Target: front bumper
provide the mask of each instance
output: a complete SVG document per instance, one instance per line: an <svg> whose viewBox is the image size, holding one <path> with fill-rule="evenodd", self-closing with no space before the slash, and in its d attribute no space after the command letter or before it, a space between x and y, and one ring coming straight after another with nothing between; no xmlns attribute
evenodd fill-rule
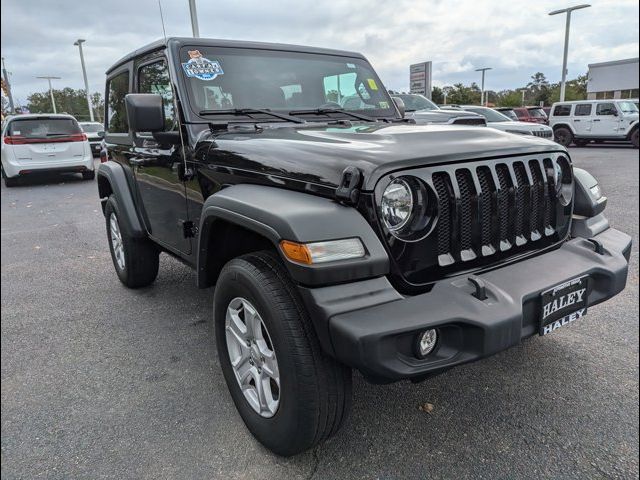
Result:
<svg viewBox="0 0 640 480"><path fill-rule="evenodd" d="M472 295L476 289L465 274L437 282L430 292L412 297L401 297L384 278L317 289L300 289L304 301L310 311L324 348L341 362L358 369L372 380L386 381L425 376L502 351L537 333L542 292L567 280L586 275L591 277L591 289L587 305L592 306L613 297L625 288L632 237L613 229L608 229L593 238L605 248L598 254L593 243L583 238L572 239L553 251L498 269L477 275L486 285L487 300L480 300ZM420 359L413 353L417 334L428 328L438 328L439 340L435 351L425 359Z"/></svg>

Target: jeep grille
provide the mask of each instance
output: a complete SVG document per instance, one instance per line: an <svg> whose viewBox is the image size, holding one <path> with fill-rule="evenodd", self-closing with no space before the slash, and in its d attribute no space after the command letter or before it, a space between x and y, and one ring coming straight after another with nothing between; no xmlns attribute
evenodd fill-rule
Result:
<svg viewBox="0 0 640 480"><path fill-rule="evenodd" d="M553 131L551 130L545 130L541 131L534 131L532 132L534 136L537 136L543 138L552 138L553 136Z"/></svg>
<svg viewBox="0 0 640 480"><path fill-rule="evenodd" d="M560 159L568 165L570 160L558 154L549 154L540 158L532 156L475 161L461 164L451 164L408 171L406 175L414 175L431 187L438 202L438 213L433 230L420 240L408 243L386 236L392 253L405 280L416 287L462 271L471 271L502 263L511 257L516 257L560 243L568 234L572 205L563 206L555 195L554 176L554 163Z"/></svg>

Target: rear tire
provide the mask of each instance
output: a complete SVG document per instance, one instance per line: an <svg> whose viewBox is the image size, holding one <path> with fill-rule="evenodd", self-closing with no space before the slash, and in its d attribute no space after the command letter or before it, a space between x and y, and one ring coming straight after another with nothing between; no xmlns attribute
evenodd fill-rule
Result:
<svg viewBox="0 0 640 480"><path fill-rule="evenodd" d="M82 172L82 176L84 180L94 180L95 178L95 170L90 170Z"/></svg>
<svg viewBox="0 0 640 480"><path fill-rule="evenodd" d="M16 177L10 178L5 176L4 178L4 182L6 187L9 188L16 186L18 183L18 177Z"/></svg>
<svg viewBox="0 0 640 480"><path fill-rule="evenodd" d="M572 131L565 127L559 127L554 130L554 140L561 145L565 147L569 147L573 141L573 136Z"/></svg>
<svg viewBox="0 0 640 480"><path fill-rule="evenodd" d="M574 143L577 147L585 147L589 142L588 140L580 139L576 139L575 138Z"/></svg>
<svg viewBox="0 0 640 480"><path fill-rule="evenodd" d="M121 282L129 288L138 288L150 285L157 277L159 266L159 250L148 238L134 238L127 232L126 227L120 220L121 216L121 210L114 195L111 195L105 204L105 216L108 242L115 270Z"/></svg>
<svg viewBox="0 0 640 480"><path fill-rule="evenodd" d="M631 134L630 139L630 140L632 144L635 148L639 148L640 146L640 129L636 128L636 130Z"/></svg>
<svg viewBox="0 0 640 480"><path fill-rule="evenodd" d="M235 405L248 429L263 445L278 455L290 456L314 447L336 433L345 419L350 408L352 383L351 370L325 354L321 348L311 321L286 270L273 252L257 252L234 259L225 265L217 282L214 297L214 325L218 353L222 370ZM278 373L277 407L260 412L246 397L246 390L256 389L255 375L258 370L246 375L242 389L237 375L244 364L242 358L256 358L249 353L238 358L238 344L243 352L242 339L237 341L238 336L227 335L231 330L228 318L233 318L238 299L245 300L257 312L272 345ZM251 332L248 328L246 342L249 352L259 341L251 338ZM271 383L267 383L269 396L261 397L270 399L273 392ZM236 367L232 367L230 350L232 350ZM253 368L260 363L247 360ZM265 374L269 367L263 362Z"/></svg>

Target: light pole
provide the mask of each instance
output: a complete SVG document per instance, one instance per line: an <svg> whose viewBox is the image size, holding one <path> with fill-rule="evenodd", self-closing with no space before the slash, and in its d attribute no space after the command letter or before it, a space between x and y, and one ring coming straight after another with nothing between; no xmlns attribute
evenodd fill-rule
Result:
<svg viewBox="0 0 640 480"><path fill-rule="evenodd" d="M61 79L61 77L53 76L39 76L35 78L48 80L49 90L51 100L52 104L53 112L55 115L57 112L51 82L52 79Z"/></svg>
<svg viewBox="0 0 640 480"><path fill-rule="evenodd" d="M520 89L522 96L521 106L525 107L525 94L526 90L527 89L524 88Z"/></svg>
<svg viewBox="0 0 640 480"><path fill-rule="evenodd" d="M9 80L8 73L5 66L5 61L4 57L1 58L2 66L2 72L4 79L5 86L9 102L10 112L14 113L15 109L14 108L14 104L11 90L11 86Z"/></svg>
<svg viewBox="0 0 640 480"><path fill-rule="evenodd" d="M474 71L478 71L482 72L481 81L481 105L483 105L484 107L485 101L485 71L493 69L490 67L482 67L484 68L479 68Z"/></svg>
<svg viewBox="0 0 640 480"><path fill-rule="evenodd" d="M572 11L576 10L590 7L592 5L586 4L581 4L581 5L553 11L549 13L550 16L559 14L566 13L566 20L565 35L564 48L562 72L560 91L560 100L561 102L565 100L565 92L567 68L568 47L569 39L570 25L571 15Z"/></svg>
<svg viewBox="0 0 640 480"><path fill-rule="evenodd" d="M195 2L195 0L189 0L190 15L191 19L192 28L193 36L194 38L198 38L200 37L197 17L197 12Z"/></svg>
<svg viewBox="0 0 640 480"><path fill-rule="evenodd" d="M82 43L86 41L85 39L78 39L73 45L79 47L80 57L83 75L84 82L87 101L90 117L91 122L95 121L94 120L94 116L91 102L87 77L86 70L83 53Z"/></svg>

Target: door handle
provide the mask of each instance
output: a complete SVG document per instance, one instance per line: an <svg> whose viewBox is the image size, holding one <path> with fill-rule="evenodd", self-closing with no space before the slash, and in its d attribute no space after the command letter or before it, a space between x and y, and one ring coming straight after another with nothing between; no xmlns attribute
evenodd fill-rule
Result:
<svg viewBox="0 0 640 480"><path fill-rule="evenodd" d="M593 122L599 122L602 120L598 119L594 119Z"/></svg>
<svg viewBox="0 0 640 480"><path fill-rule="evenodd" d="M582 120L576 119L575 118L574 122L579 122Z"/></svg>

